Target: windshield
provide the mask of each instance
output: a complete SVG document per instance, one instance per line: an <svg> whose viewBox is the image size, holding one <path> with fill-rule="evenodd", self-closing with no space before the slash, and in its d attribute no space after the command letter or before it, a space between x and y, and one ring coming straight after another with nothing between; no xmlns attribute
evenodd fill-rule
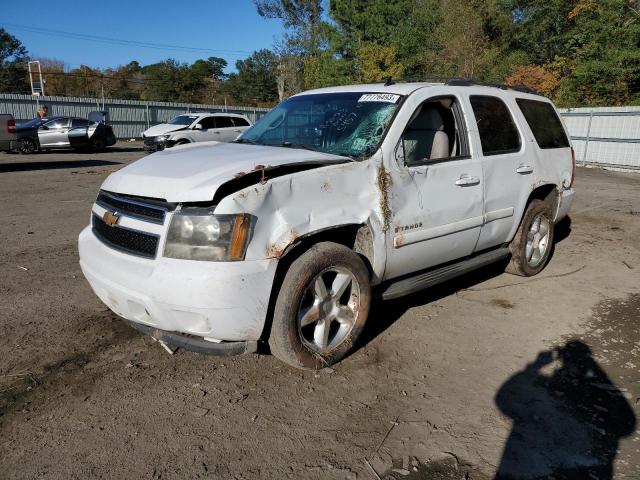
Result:
<svg viewBox="0 0 640 480"><path fill-rule="evenodd" d="M189 125L195 121L198 117L199 116L189 115L181 115L174 118L167 122L168 123L174 125Z"/></svg>
<svg viewBox="0 0 640 480"><path fill-rule="evenodd" d="M378 148L396 110L400 102L400 95L384 93L374 93L350 92L348 93L334 93L302 95L290 98L272 110L239 138L238 142L309 149L344 156L359 158L371 156Z"/></svg>
<svg viewBox="0 0 640 480"><path fill-rule="evenodd" d="M39 126L44 123L48 119L36 118L35 119L29 120L30 121L20 123L19 126L21 128L34 128Z"/></svg>

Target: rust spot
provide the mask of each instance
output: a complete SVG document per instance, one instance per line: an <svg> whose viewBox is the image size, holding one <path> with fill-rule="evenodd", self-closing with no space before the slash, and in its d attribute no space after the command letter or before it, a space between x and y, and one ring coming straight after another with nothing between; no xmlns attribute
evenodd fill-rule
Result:
<svg viewBox="0 0 640 480"><path fill-rule="evenodd" d="M320 187L322 191L327 192L329 192L331 189L331 185L329 181L327 180L323 182L322 181L321 187Z"/></svg>
<svg viewBox="0 0 640 480"><path fill-rule="evenodd" d="M399 248L403 246L404 242L404 236L403 234L399 234L394 237L394 246L395 248Z"/></svg>
<svg viewBox="0 0 640 480"><path fill-rule="evenodd" d="M284 254L287 249L298 237L297 232L291 228L287 233L286 237L280 241L268 244L266 248L266 252L267 258L280 258Z"/></svg>
<svg viewBox="0 0 640 480"><path fill-rule="evenodd" d="M386 233L389 229L391 217L391 211L389 205L389 190L392 184L390 175L386 170L383 164L381 164L378 170L377 181L377 185L380 192L380 206L383 222L383 231Z"/></svg>
<svg viewBox="0 0 640 480"><path fill-rule="evenodd" d="M240 178L244 176L245 174L246 176L246 172L236 172L238 173L234 174L234 178Z"/></svg>

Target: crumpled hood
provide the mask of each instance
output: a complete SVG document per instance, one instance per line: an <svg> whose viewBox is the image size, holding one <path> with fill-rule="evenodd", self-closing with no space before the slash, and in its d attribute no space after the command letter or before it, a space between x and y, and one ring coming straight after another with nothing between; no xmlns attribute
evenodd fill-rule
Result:
<svg viewBox="0 0 640 480"><path fill-rule="evenodd" d="M152 137L172 132L179 130L185 129L188 127L184 125L163 124L159 124L151 127L143 132L144 137Z"/></svg>
<svg viewBox="0 0 640 480"><path fill-rule="evenodd" d="M250 172L258 165L263 165L267 168L302 163L343 163L350 160L346 157L299 149L231 143L209 142L200 142L181 146L173 147L147 156L110 175L102 185L102 189L117 193L164 199L169 202L198 202L211 200L219 186L232 179L240 172Z"/></svg>

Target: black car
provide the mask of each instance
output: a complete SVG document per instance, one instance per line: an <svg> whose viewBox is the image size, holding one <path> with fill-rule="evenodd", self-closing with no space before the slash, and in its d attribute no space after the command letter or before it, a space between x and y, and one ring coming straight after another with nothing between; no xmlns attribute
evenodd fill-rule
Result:
<svg viewBox="0 0 640 480"><path fill-rule="evenodd" d="M116 139L111 127L102 121L96 121L101 116L104 120L104 112L92 112L87 119L75 117L60 116L45 118L37 118L16 126L17 140L17 149L22 153L32 153L39 150L44 150L64 148L87 149L99 151L116 143Z"/></svg>

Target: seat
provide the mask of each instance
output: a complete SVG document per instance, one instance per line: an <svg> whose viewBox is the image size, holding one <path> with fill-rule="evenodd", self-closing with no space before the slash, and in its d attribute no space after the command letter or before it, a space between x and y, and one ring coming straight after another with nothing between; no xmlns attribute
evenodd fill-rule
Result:
<svg viewBox="0 0 640 480"><path fill-rule="evenodd" d="M410 124L403 137L404 144L405 160L409 164L420 160L427 159L432 160L446 158L449 156L449 138L445 131L444 123L441 115L435 107L429 106L425 106Z"/></svg>

